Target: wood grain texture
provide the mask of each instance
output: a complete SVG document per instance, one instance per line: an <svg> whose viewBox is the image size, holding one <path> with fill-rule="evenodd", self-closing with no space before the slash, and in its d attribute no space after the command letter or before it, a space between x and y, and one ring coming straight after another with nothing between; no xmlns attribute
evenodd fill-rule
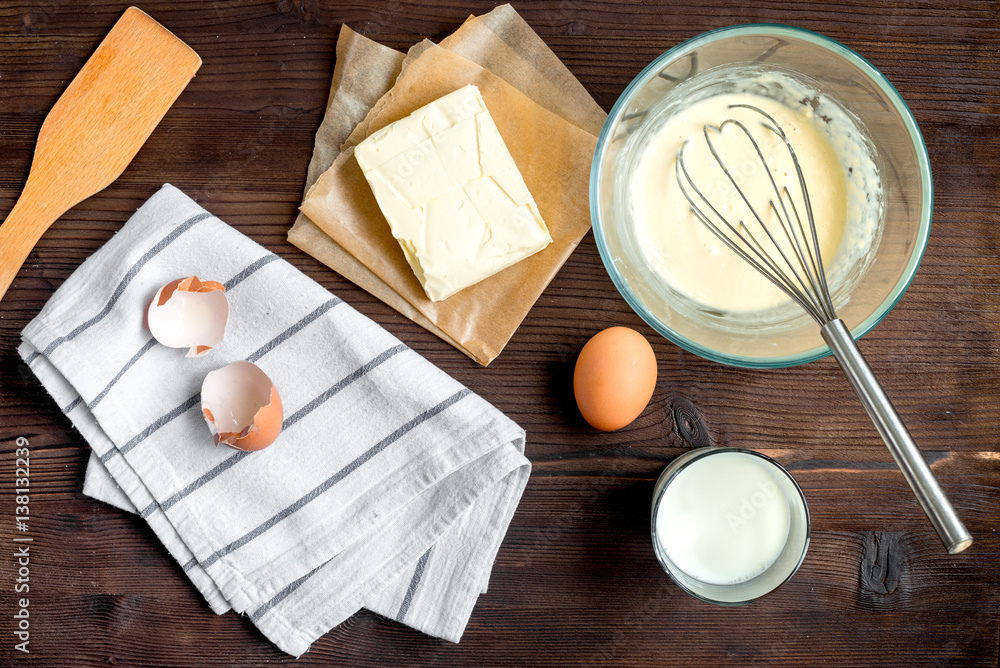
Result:
<svg viewBox="0 0 1000 668"><path fill-rule="evenodd" d="M844 0L836 3L714 0L704 2L545 0L513 4L606 109L650 59L701 31L736 23L777 21L821 32L857 50L887 75L913 110L928 145L935 181L934 225L922 267L901 302L860 345L977 543L961 556L947 556L836 364L828 358L796 369L738 370L703 361L660 338L631 311L608 278L590 235L543 294L502 355L485 370L287 243L332 74L335 39L341 22L396 49L451 33L469 14L487 12L495 3L436 0L150 0L141 7L202 55L203 67L117 182L61 217L39 241L0 305L0 666L260 666L284 664L354 666L813 666L997 666L1000 631L1000 334L1000 92L1000 11L994 1ZM141 520L81 496L87 446L16 355L19 333L63 281L166 181L177 186L222 219L282 256L508 414L526 429L533 474L499 554L488 593L481 597L461 644L451 645L363 611L329 633L298 661L282 655L239 615L213 615ZM690 447L708 442L757 449L787 465L805 491L812 515L812 543L801 571L776 593L747 607L729 609L700 604L670 583L656 562L649 540L649 503L655 478L670 460ZM11 209L29 171L35 138L49 109L127 5L113 0L12 0L0 4L0 213ZM589 336L612 324L634 327L652 341L660 375L651 404L635 423L616 433L597 433L587 426L573 404L571 377L576 355ZM31 656L14 652L16 562L12 557L16 438L28 438L31 449Z"/></svg>

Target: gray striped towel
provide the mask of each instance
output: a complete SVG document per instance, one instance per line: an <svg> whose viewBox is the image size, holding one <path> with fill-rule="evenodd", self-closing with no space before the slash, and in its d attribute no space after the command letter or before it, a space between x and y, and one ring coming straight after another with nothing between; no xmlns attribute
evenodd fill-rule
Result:
<svg viewBox="0 0 1000 668"><path fill-rule="evenodd" d="M298 657L316 639L363 607L432 635L458 642L488 578L497 552L530 473L530 464L523 454L525 432L504 415L284 261L214 217L169 184L141 207L126 225L67 280L23 332L19 353L92 447L84 493L143 516L214 610L243 612L278 648ZM200 412L199 388L207 372L238 360L251 360L263 369L279 388L285 412L282 434L268 449L250 454L215 445ZM201 358L185 358L185 351L158 345L143 327L143 310L160 285L189 275L225 283L232 310L224 342Z"/></svg>

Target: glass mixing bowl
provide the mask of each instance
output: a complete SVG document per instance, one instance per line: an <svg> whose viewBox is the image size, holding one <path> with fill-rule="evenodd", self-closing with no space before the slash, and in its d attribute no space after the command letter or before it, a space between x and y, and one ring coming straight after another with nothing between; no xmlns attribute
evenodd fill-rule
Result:
<svg viewBox="0 0 1000 668"><path fill-rule="evenodd" d="M716 312L696 305L668 286L643 257L622 186L635 162L635 153L651 123L662 122L663 109L677 109L708 94L705 90L734 77L719 72L778 72L806 85L844 110L865 136L881 183L881 222L863 261L849 270L835 297L837 313L857 340L875 326L895 305L908 287L921 261L929 235L933 197L931 174L926 147L912 113L890 82L862 57L835 41L810 31L785 26L753 24L719 29L694 38L666 52L644 69L629 85L613 107L599 138L591 172L590 205L595 238L606 268L620 293L637 313L658 332L682 348L705 358L741 367L786 367L818 359L830 353L815 322L797 307L776 320L757 320Z"/></svg>

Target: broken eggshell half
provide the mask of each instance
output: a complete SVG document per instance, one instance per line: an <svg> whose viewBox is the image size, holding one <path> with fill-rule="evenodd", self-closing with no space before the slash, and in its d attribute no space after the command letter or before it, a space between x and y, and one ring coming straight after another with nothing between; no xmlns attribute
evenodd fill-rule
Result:
<svg viewBox="0 0 1000 668"><path fill-rule="evenodd" d="M238 361L211 372L204 379L201 391L202 412L210 429L214 435L216 444L223 443L237 450L252 451L263 449L274 442L281 430L283 418L282 404L276 388L268 376L252 362Z"/></svg>
<svg viewBox="0 0 1000 668"><path fill-rule="evenodd" d="M229 315L229 305L223 284L212 281L201 281L196 275L170 282L158 291L147 308L146 323L151 334L160 343L171 348L189 348L187 357L202 356L222 341Z"/></svg>

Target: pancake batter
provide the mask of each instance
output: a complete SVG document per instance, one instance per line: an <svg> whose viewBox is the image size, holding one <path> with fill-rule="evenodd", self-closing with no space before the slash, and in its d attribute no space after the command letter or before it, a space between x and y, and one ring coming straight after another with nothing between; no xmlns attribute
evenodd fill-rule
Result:
<svg viewBox="0 0 1000 668"><path fill-rule="evenodd" d="M796 173L783 140L762 125L766 120L760 113L731 105L748 103L766 112L782 127L796 152L807 183L823 261L828 269L842 243L848 212L849 193L845 167L808 105L795 110L771 99L747 93L731 93L706 98L671 116L653 133L638 160L631 187L631 198L638 242L650 265L676 290L714 311L740 313L764 311L789 302L789 298L722 242L716 235L695 217L676 180L675 165L677 154L684 145L684 163L693 181L725 219L735 226L742 222L772 256L778 255L759 224L710 151L703 132L705 124L719 125L728 118L740 120L758 142L778 190L788 186L808 231ZM788 239L768 207L769 200L777 200L774 188L751 143L740 128L728 123L721 132L708 131L718 153L779 245L787 249ZM702 211L711 211L696 198Z"/></svg>

